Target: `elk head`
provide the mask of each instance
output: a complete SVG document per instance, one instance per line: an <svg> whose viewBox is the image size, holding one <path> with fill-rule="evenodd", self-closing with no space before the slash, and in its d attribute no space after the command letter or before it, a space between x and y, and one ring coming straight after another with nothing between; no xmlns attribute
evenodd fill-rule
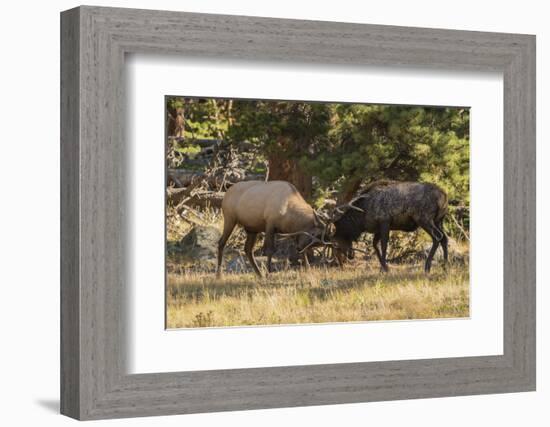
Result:
<svg viewBox="0 0 550 427"><path fill-rule="evenodd" d="M348 260L354 259L355 251L364 252L353 247L353 239L346 238L346 236L341 235L337 232L337 228L336 224L349 209L364 213L364 210L354 204L363 197L363 195L359 195L345 204L337 206L333 209L330 217L330 221L332 226L332 231L328 236L333 252L333 254L339 264L342 265Z"/></svg>
<svg viewBox="0 0 550 427"><path fill-rule="evenodd" d="M324 215L318 212L314 211L314 226L308 230L291 233L279 234L280 237L285 238L296 237L296 246L298 253L303 254L308 250L317 247L331 245L330 241L327 240L330 233L334 226L328 220Z"/></svg>

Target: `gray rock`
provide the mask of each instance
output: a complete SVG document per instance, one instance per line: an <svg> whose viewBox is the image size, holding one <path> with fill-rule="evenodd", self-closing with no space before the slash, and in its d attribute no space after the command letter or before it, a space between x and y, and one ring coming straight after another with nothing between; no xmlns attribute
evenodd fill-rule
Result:
<svg viewBox="0 0 550 427"><path fill-rule="evenodd" d="M228 261L226 265L226 270L227 272L236 273L245 273L249 271L250 269L248 268L247 261L241 256L236 256Z"/></svg>
<svg viewBox="0 0 550 427"><path fill-rule="evenodd" d="M220 232L217 228L209 226L196 226L179 241L178 246L182 261L187 265L202 266L209 267L216 264L218 242L221 236Z"/></svg>

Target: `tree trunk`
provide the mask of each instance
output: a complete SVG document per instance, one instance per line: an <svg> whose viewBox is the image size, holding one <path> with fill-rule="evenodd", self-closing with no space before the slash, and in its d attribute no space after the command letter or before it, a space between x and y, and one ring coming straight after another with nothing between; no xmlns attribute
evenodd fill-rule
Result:
<svg viewBox="0 0 550 427"><path fill-rule="evenodd" d="M268 181L280 180L292 183L306 200L311 198L312 192L312 176L301 168L299 164L296 160L287 158L285 152L284 141L280 139L279 144L281 150L271 154L268 156L269 172Z"/></svg>
<svg viewBox="0 0 550 427"><path fill-rule="evenodd" d="M175 121L177 113L175 108L170 107L170 105L166 105L166 121L167 119L166 128L167 136L173 136L175 133L175 129L176 123Z"/></svg>
<svg viewBox="0 0 550 427"><path fill-rule="evenodd" d="M306 200L310 200L312 195L312 175L303 170L300 166L296 161L292 161L292 172L291 181L296 187L301 194Z"/></svg>
<svg viewBox="0 0 550 427"><path fill-rule="evenodd" d="M337 197L337 204L343 204L348 202L354 197L356 193L359 189L362 181L362 179L358 177L350 177L344 184L340 192Z"/></svg>

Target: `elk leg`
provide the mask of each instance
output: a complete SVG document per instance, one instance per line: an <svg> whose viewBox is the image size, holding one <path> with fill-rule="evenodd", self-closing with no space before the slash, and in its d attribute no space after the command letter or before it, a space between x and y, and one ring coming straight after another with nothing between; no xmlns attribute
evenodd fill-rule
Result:
<svg viewBox="0 0 550 427"><path fill-rule="evenodd" d="M441 234L434 224L430 220L430 223L423 223L419 224L432 238L432 246L428 254L425 264L425 272L428 273L430 272L433 257L438 247L441 238Z"/></svg>
<svg viewBox="0 0 550 427"><path fill-rule="evenodd" d="M333 248L333 253L339 267L343 269L344 267L344 259L345 257L342 251L342 250Z"/></svg>
<svg viewBox="0 0 550 427"><path fill-rule="evenodd" d="M438 247L439 243L439 242L433 235L432 237L432 247L429 252L428 256L425 263L425 272L428 273L430 272L432 260L435 253Z"/></svg>
<svg viewBox="0 0 550 427"><path fill-rule="evenodd" d="M247 232L247 235L245 243L245 253L255 272L259 277L262 277L261 273L254 257L253 250L255 243L256 243L257 233Z"/></svg>
<svg viewBox="0 0 550 427"><path fill-rule="evenodd" d="M266 231L265 236L264 248L266 256L267 256L267 269L270 274L272 271L272 257L274 252L274 248L275 234L273 229L268 228Z"/></svg>
<svg viewBox="0 0 550 427"><path fill-rule="evenodd" d="M381 264L383 263L382 259L382 255L380 251L379 245L380 241L380 234L381 233L377 232L374 234L373 241L373 246L375 250L375 252L380 263Z"/></svg>
<svg viewBox="0 0 550 427"><path fill-rule="evenodd" d="M441 233L442 237L440 241L441 246L443 251L444 261L445 266L448 262L448 238L444 230L442 225L442 221L440 221L436 224L437 230Z"/></svg>
<svg viewBox="0 0 550 427"><path fill-rule="evenodd" d="M388 223L383 223L380 228L381 250L381 257L380 261L383 272L388 272L388 266L386 260L387 249L389 238L389 234L390 228Z"/></svg>
<svg viewBox="0 0 550 427"><path fill-rule="evenodd" d="M218 243L218 257L217 272L217 276L220 277L222 272L221 267L223 256L223 251L228 240L236 225L236 221L229 221L226 219L224 219L224 229L221 237Z"/></svg>
<svg viewBox="0 0 550 427"><path fill-rule="evenodd" d="M308 258L308 251L304 251L302 254L302 256L303 264L306 270L309 270L310 268L310 266Z"/></svg>

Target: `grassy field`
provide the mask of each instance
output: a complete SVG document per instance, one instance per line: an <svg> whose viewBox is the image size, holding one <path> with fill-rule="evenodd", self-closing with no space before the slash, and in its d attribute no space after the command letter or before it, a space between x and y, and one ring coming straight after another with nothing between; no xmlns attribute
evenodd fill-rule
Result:
<svg viewBox="0 0 550 427"><path fill-rule="evenodd" d="M469 248L467 242L453 243L450 248L452 262L446 271L435 261L430 275L424 274L422 248L431 243L425 233L403 233L393 232L389 247L390 259L405 253L407 247L413 247L417 256L402 263L392 262L388 274L381 273L375 255L371 253L367 262L359 256L344 268L313 268L308 271L289 269L273 273L259 280L253 273L227 273L219 280L212 271L215 260L202 273L194 261L185 263L176 252L167 251L167 328L181 328L336 322L380 320L419 319L469 317ZM175 246L180 238L188 233L194 225L172 214L167 222L167 235L169 246ZM227 270L230 250L242 249L244 242L244 232L238 228L230 238L224 261ZM220 213L213 210L201 211L201 222L221 230L223 222ZM255 247L259 251L262 246L261 238ZM372 252L370 241L363 247ZM258 257L262 269L265 261Z"/></svg>
<svg viewBox="0 0 550 427"><path fill-rule="evenodd" d="M309 271L297 270L280 271L261 279L251 274L227 274L218 280L213 273L168 274L167 287L167 328L178 328L336 322L410 319L452 318L469 316L469 272L467 264L453 264L446 271L435 264L430 275L425 275L420 264L393 265L389 274L382 274L374 263L365 266L365 261L342 268L313 268Z"/></svg>

